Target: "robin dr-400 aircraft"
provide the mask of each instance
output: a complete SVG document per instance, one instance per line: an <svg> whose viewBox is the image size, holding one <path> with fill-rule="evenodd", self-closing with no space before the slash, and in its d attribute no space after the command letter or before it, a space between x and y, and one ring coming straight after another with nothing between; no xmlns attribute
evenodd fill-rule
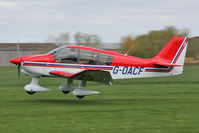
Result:
<svg viewBox="0 0 199 133"><path fill-rule="evenodd" d="M86 81L94 81L111 85L113 80L116 79L139 78L148 77L171 76L175 75L182 74L185 56L188 42L191 38L185 37L174 37L155 57L148 59L144 59L126 55L120 54L113 51L106 51L93 48L78 46L63 46L55 49L46 54L26 56L20 57L10 60L11 63L18 65L18 73L22 72L28 75L32 76L32 80L30 84L26 85L24 88L27 93L31 95L39 91L46 91L50 90L39 85L39 81L40 77L62 77L67 79L65 83L59 86L59 88L62 92L66 94L72 91L73 94L79 98L82 98L87 95L99 94L99 92L86 89ZM73 80L80 80L79 86L73 86Z"/></svg>

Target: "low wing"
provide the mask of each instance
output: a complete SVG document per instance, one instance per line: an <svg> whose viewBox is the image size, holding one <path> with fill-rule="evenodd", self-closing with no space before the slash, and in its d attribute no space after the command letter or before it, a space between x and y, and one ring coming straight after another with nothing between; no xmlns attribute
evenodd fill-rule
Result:
<svg viewBox="0 0 199 133"><path fill-rule="evenodd" d="M63 77L70 78L76 75L77 74L82 73L80 72L84 72L83 71L76 73L72 73L65 71L59 71L56 70L48 72L53 75L55 75Z"/></svg>
<svg viewBox="0 0 199 133"><path fill-rule="evenodd" d="M111 72L99 70L84 70L80 72L76 73L72 73L65 71L61 71L53 70L55 71L51 71L48 73L55 75L67 78L75 79L79 80L94 81L106 84L110 84L113 81L111 76L110 73Z"/></svg>

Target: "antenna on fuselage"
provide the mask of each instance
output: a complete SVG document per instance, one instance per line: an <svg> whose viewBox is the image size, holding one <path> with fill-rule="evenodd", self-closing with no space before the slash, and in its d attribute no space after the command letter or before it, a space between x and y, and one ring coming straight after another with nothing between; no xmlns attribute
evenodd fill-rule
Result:
<svg viewBox="0 0 199 133"><path fill-rule="evenodd" d="M132 49L136 46L134 45L133 45L129 48L131 49L127 49L129 50L125 53L125 55L129 55L128 54L130 51Z"/></svg>

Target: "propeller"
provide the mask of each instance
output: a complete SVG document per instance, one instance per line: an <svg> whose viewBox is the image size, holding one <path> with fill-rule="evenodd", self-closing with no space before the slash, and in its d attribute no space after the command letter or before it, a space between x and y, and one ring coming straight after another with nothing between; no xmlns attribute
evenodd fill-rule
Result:
<svg viewBox="0 0 199 133"><path fill-rule="evenodd" d="M20 48L19 41L19 37L17 40L17 57L20 57L21 61L21 63L17 65L18 77L18 79L20 79L21 65L22 61L23 63L21 56Z"/></svg>
<svg viewBox="0 0 199 133"><path fill-rule="evenodd" d="M18 37L17 44L17 57L21 57L20 48L19 39Z"/></svg>
<svg viewBox="0 0 199 133"><path fill-rule="evenodd" d="M18 79L20 79L20 74L21 70L20 72L21 68L20 69L21 65L19 65L21 64L17 65L18 75Z"/></svg>

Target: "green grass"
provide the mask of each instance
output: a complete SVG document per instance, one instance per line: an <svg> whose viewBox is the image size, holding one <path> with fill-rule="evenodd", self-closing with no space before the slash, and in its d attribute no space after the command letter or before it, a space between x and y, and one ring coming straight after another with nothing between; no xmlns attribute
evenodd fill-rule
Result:
<svg viewBox="0 0 199 133"><path fill-rule="evenodd" d="M32 96L27 95L23 88L27 84L31 81L31 77L22 75L20 80L17 80L17 67L0 67L0 71L1 75L0 80L0 133L22 133L26 132L31 133L46 133L64 132L73 133L79 132L86 133L119 133L123 132L148 133L198 133L199 131L199 66L195 65L186 65L183 75L171 77L153 78L140 79L120 80L114 81L113 86L106 86L91 82L87 85L89 89L100 91L101 95L88 96L81 100L70 94L66 95L62 93L56 88L65 81L65 79L57 78L41 78L41 85L51 89L49 92L39 92ZM76 85L79 82L75 82Z"/></svg>

